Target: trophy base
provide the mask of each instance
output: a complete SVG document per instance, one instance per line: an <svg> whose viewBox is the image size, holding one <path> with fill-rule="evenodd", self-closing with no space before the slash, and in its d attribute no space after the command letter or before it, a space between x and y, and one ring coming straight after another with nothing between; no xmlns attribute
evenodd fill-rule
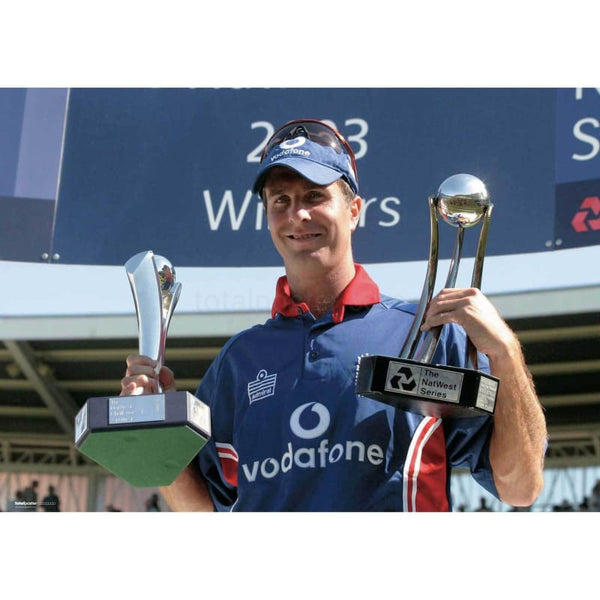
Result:
<svg viewBox="0 0 600 600"><path fill-rule="evenodd" d="M170 485L210 438L210 412L208 406L187 392L169 392L164 394L89 398L76 417L75 446L81 452L117 476L135 487L157 487Z"/></svg>
<svg viewBox="0 0 600 600"><path fill-rule="evenodd" d="M494 414L499 382L498 378L478 371L443 365L431 365L407 359L374 355L359 356L356 374L356 393L404 410L422 415L443 418L455 418L476 417Z"/></svg>

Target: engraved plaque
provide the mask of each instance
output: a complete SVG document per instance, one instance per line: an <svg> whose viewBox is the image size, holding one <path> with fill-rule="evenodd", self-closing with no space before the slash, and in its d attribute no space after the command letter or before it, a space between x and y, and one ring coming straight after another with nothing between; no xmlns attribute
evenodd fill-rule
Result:
<svg viewBox="0 0 600 600"><path fill-rule="evenodd" d="M163 394L155 394L157 395L127 396L113 397L109 398L109 425L113 425L127 423L137 423L159 421L165 420L165 398Z"/></svg>

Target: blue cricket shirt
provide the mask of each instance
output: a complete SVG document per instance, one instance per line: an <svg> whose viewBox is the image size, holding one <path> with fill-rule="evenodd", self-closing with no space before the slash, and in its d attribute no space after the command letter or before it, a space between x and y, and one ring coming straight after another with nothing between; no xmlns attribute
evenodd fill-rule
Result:
<svg viewBox="0 0 600 600"><path fill-rule="evenodd" d="M316 320L305 304L293 302L285 276L278 281L272 318L231 338L210 366L197 391L197 396L211 407L212 437L197 457L217 511L451 511L450 472L453 467L467 468L482 486L496 496L487 449L494 419L490 417L443 419L423 417L356 394L354 384L358 356L365 353L398 356L413 319L415 306L379 294L379 289L360 265L356 265L356 275L327 314ZM444 326L433 363L464 366L465 334L458 326ZM489 370L488 360L479 354L480 370Z"/></svg>

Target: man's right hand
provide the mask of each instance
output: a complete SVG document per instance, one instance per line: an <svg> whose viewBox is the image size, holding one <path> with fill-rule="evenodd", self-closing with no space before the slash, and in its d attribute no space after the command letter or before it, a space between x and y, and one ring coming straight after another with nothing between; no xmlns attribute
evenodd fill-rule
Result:
<svg viewBox="0 0 600 600"><path fill-rule="evenodd" d="M193 459L169 486L158 488L172 511L203 511L210 512L214 511L214 506L203 477L200 472L196 461ZM129 355L126 360L127 367L125 376L121 381L121 396L149 394L157 393L157 384L160 379L163 392L176 391L175 379L172 371L163 365L158 378L155 370L157 363L148 357L141 355Z"/></svg>
<svg viewBox="0 0 600 600"><path fill-rule="evenodd" d="M127 367L125 376L121 381L121 396L148 394L154 394L158 392L158 385L159 379L163 392L177 391L173 372L166 366L162 367L158 377L155 371L157 362L146 356L140 355L129 355L126 360Z"/></svg>

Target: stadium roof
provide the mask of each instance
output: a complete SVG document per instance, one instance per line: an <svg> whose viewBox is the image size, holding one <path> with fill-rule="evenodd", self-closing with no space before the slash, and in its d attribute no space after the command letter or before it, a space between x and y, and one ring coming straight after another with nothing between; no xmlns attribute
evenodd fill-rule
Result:
<svg viewBox="0 0 600 600"><path fill-rule="evenodd" d="M0 434L0 471L68 473L79 474L106 472L78 452L73 446L73 424L76 413L89 397L118 395L126 355L137 352L137 329L134 315L117 316L8 318L0 319ZM533 292L490 297L492 301L519 336L542 403L545 409L550 435L546 466L577 466L600 465L600 312L600 287L593 287ZM263 312L231 313L176 314L172 321L167 347L167 362L176 374L179 389L194 392L207 367L230 336L269 317Z"/></svg>

